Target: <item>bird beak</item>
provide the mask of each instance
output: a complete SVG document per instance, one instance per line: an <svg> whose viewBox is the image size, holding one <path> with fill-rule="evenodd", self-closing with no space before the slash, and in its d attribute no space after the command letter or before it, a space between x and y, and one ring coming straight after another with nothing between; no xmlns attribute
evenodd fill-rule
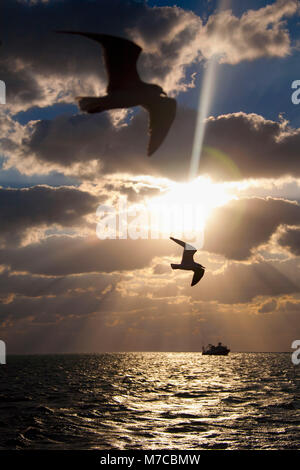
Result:
<svg viewBox="0 0 300 470"><path fill-rule="evenodd" d="M163 91L162 90L161 95L166 96L167 96L167 93Z"/></svg>

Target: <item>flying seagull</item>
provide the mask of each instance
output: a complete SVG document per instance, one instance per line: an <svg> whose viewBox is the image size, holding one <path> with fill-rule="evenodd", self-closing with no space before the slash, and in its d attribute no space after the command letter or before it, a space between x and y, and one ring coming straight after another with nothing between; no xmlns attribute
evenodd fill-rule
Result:
<svg viewBox="0 0 300 470"><path fill-rule="evenodd" d="M184 248L181 264L171 264L172 269L190 270L194 271L194 274L191 285L192 286L196 285L200 281L203 276L205 271L205 267L200 264L195 262L193 258L194 255L197 251L197 249L191 245L175 238L171 237L169 238Z"/></svg>
<svg viewBox="0 0 300 470"><path fill-rule="evenodd" d="M132 41L122 38L104 34L91 33L71 31L57 31L58 33L73 34L78 34L99 42L103 48L105 64L108 76L107 95L100 97L78 97L77 99L80 109L88 113L98 113L107 110L122 108L128 108L136 106L142 106L150 113L149 130L150 138L148 146L148 156L152 155L159 147L165 138L175 117L176 111L176 100L168 97L159 85L146 83L140 79L136 66L138 58L142 49Z"/></svg>

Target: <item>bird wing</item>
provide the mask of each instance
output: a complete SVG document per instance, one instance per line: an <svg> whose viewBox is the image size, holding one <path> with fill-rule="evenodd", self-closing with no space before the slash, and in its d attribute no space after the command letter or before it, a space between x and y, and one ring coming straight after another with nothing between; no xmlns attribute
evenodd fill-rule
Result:
<svg viewBox="0 0 300 470"><path fill-rule="evenodd" d="M195 270L191 285L192 286L196 285L201 279L203 277L205 270L202 268L198 268L200 269Z"/></svg>
<svg viewBox="0 0 300 470"><path fill-rule="evenodd" d="M197 250L195 249L188 248L188 249L185 247L183 254L181 263L184 264L190 264L194 262L193 257ZM193 247L191 245L185 244L188 245L189 247Z"/></svg>
<svg viewBox="0 0 300 470"><path fill-rule="evenodd" d="M142 51L141 47L137 45L133 42L127 39L109 35L83 32L69 31L56 31L60 33L73 34L81 35L100 43L103 48L104 54L104 58L109 81L107 89L108 93L116 89L127 88L137 81L140 81L136 66L139 55Z"/></svg>
<svg viewBox="0 0 300 470"><path fill-rule="evenodd" d="M170 237L172 240L184 248L182 259L181 263L187 264L191 264L193 261L193 257L197 250L196 248L189 244L176 238Z"/></svg>
<svg viewBox="0 0 300 470"><path fill-rule="evenodd" d="M185 242L180 240L173 237L170 237L171 241L172 240L184 248L185 248L186 243Z"/></svg>
<svg viewBox="0 0 300 470"><path fill-rule="evenodd" d="M149 113L150 117L149 122L149 133L150 137L147 154L150 156L157 150L165 138L172 124L175 117L176 111L176 100L172 98L165 96L161 95L150 104L145 107Z"/></svg>

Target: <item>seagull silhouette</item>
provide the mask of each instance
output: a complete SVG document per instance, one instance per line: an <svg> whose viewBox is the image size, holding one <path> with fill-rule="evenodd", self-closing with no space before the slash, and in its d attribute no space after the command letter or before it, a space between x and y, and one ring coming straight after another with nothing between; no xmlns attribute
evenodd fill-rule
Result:
<svg viewBox="0 0 300 470"><path fill-rule="evenodd" d="M184 248L181 264L171 264L172 269L190 270L194 271L194 274L191 285L192 286L196 285L200 281L203 276L205 271L205 267L200 264L195 262L193 258L194 255L197 251L197 249L191 245L175 238L171 237L169 238Z"/></svg>
<svg viewBox="0 0 300 470"><path fill-rule="evenodd" d="M140 105L148 111L150 117L149 126L149 130L150 138L147 152L148 156L152 155L159 147L165 138L171 126L176 114L176 100L168 97L161 87L155 84L150 84L141 80L137 71L136 64L142 49L132 41L122 38L104 34L91 33L71 31L55 31L59 33L81 35L100 43L103 48L105 64L108 76L107 96L99 97L78 97L77 99L80 109L88 113L98 113L107 110L119 108L128 108Z"/></svg>

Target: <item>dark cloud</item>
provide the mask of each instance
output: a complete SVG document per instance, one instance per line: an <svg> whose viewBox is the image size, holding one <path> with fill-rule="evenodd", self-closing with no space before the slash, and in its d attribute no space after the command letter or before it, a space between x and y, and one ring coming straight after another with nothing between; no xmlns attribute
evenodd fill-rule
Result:
<svg viewBox="0 0 300 470"><path fill-rule="evenodd" d="M66 275L75 273L127 271L148 267L153 258L167 256L178 253L174 246L167 240L139 240L125 239L100 240L95 237L61 236L55 235L22 247L10 248L0 251L0 262L9 266L15 270L48 275ZM229 259L242 260L247 259L256 247L267 242L280 225L289 225L296 221L300 222L300 208L299 204L280 199L245 198L237 201L232 201L225 206L215 209L208 222L205 234L205 243L203 249L209 252L223 255ZM15 205L20 209L14 215L10 214L5 226L7 231L17 227L19 231L25 227L43 223L53 223L66 225L78 224L80 211L84 214L89 211L95 200L87 193L87 202L80 199L81 192L75 193L82 205L74 199L73 190L70 190L70 198L68 202L68 192L66 192L60 203L58 190L50 190L50 201L45 197L31 199L32 195L29 190L29 201L26 213L26 204L20 205ZM58 191L58 199L55 199L55 191ZM155 273L158 273L161 268L155 268ZM42 204L36 208L39 200Z"/></svg>
<svg viewBox="0 0 300 470"><path fill-rule="evenodd" d="M107 113L96 115L61 116L51 121L40 121L26 127L21 146L18 147L8 135L2 142L2 148L6 155L11 157L13 164L18 165L35 156L37 162L42 163L47 172L49 168L62 170L85 177L82 167L76 168L76 164L82 163L84 168L93 162L98 161L98 167L92 171L93 177L110 173L146 174L183 180L188 178L196 118L196 111L179 108L173 125L165 141L155 155L149 159L145 158L148 137L147 133L148 119L145 112L137 113L128 124L118 127L114 126ZM240 180L248 178L277 178L290 175L296 177L300 176L299 150L300 146L300 131L291 129L282 121L271 121L255 114L246 114L241 112L209 118L207 122L203 153L200 160L198 174L207 174L215 179L228 180ZM19 154L19 163L14 157Z"/></svg>
<svg viewBox="0 0 300 470"><path fill-rule="evenodd" d="M207 282L194 291L189 287L181 291L181 297L173 293L171 283L165 292L169 297L152 298L149 283L141 294L129 295L124 291L108 287L103 289L104 283L100 281L100 291L85 289L62 292L58 295L32 298L17 296L8 303L0 306L2 336L10 347L10 351L27 352L51 352L136 350L199 350L199 342L216 342L220 338L235 350L271 350L286 349L284 345L290 345L299 324L299 302L291 295L275 299L278 306L270 315L257 315L259 309L263 309L268 300L262 297L249 302L242 298L241 303L235 305L229 297L232 292L232 285L225 284L219 272L207 291L209 277L202 280ZM274 297L276 289L296 290L300 287L281 283L280 277L272 264L256 266L256 277L261 277L256 281L253 266L234 263L236 277L231 280L231 284L241 284L243 289L233 291L239 300L246 291L246 280L250 288ZM281 274L287 278L289 269L292 273L296 265L290 262L281 268ZM220 302L204 300L209 296L222 299ZM266 282L269 278L263 278L275 271L270 283ZM61 336L65 339L58 345L57 340ZM136 277L132 276L134 290ZM158 295L164 294L158 287Z"/></svg>
<svg viewBox="0 0 300 470"><path fill-rule="evenodd" d="M290 38L283 19L296 13L297 5L296 0L279 0L264 8L246 11L240 18L236 17L228 10L211 15L205 25L200 18L191 11L186 11L177 7L149 7L146 2L115 0L90 1L83 4L81 0L35 1L2 0L2 15L6 19L1 30L2 44L2 59L0 69L0 76L8 85L8 105L28 107L35 105L45 106L56 101L71 101L74 95L95 92L103 87L106 80L105 71L100 59L101 52L98 45L80 37L71 37L55 34L55 30L70 30L99 32L128 37L139 43L145 51L137 64L143 80L158 81L170 90L183 90L189 86L192 80L185 77L185 67L202 58L208 58L215 54L221 55L223 61L234 64L244 60L253 60L260 57L284 57L290 53Z"/></svg>
<svg viewBox="0 0 300 470"><path fill-rule="evenodd" d="M278 238L277 241L281 246L290 250L290 252L299 257L300 253L300 227L285 227L285 228L281 230ZM296 225L299 221L293 221Z"/></svg>
<svg viewBox="0 0 300 470"><path fill-rule="evenodd" d="M37 323L54 323L65 317L71 316L80 317L96 312L101 312L102 304L105 295L92 293L88 291L82 292L75 292L71 295L50 296L36 297L32 298L26 297L16 297L12 302L0 304L0 314L3 322L6 318L19 320L23 318L34 317Z"/></svg>
<svg viewBox="0 0 300 470"><path fill-rule="evenodd" d="M104 155L110 155L111 146L115 150L117 146L109 142L115 142L118 133L111 121L108 113L102 113L97 115L82 115L70 116L66 115L60 116L52 120L45 120L37 121L32 128L33 132L27 138L25 137L22 143L23 150L28 156L33 155L37 155L39 159L45 163L52 163L64 167L69 167L79 162L88 162ZM117 159L121 151L121 144L117 155ZM119 133L122 134L122 128Z"/></svg>
<svg viewBox="0 0 300 470"><path fill-rule="evenodd" d="M299 155L300 141L300 129L290 129L284 121L277 122L265 119L261 116L254 114L246 114L241 112L208 119L207 132L204 144L209 148L201 162L200 167L203 172L228 179L236 180L246 178L276 178L287 175L299 177L300 173Z"/></svg>
<svg viewBox="0 0 300 470"><path fill-rule="evenodd" d="M148 126L146 112L141 112L133 118L132 122L127 126L116 128L113 124L107 112L96 115L61 116L51 121L40 121L29 127L27 134L22 141L21 158L35 156L38 162L48 166L49 164L56 168L76 173L77 169L71 169L76 164L87 164L93 161L98 160L98 167L92 177L110 173L127 172L133 174L152 173L150 159L145 159L148 139ZM7 141L3 145L4 151L8 146ZM80 177L85 177L81 172L82 166L79 170Z"/></svg>
<svg viewBox="0 0 300 470"><path fill-rule="evenodd" d="M94 295L100 295L103 290L109 286L115 285L118 279L118 275L103 274L89 274L69 276L59 276L55 277L51 276L42 276L18 273L20 274L13 273L6 269L0 273L0 298L5 303L10 302L10 295L21 297L37 297L52 296L67 295L71 297L77 293L87 291L91 292Z"/></svg>
<svg viewBox="0 0 300 470"><path fill-rule="evenodd" d="M26 190L0 190L1 237L10 245L6 250L0 249L0 262L3 269L0 273L1 327L10 329L7 343L22 352L89 350L108 349L173 349L199 348L199 333L214 343L223 332L235 347L260 344L256 334L259 330L262 347L275 344L274 330L284 347L294 334L299 303L291 296L299 294L299 260L294 258L280 263L263 260L252 262L227 262L217 271L208 268L200 284L192 290L185 274L172 271L163 258L167 256L180 256L179 250L168 240L99 240L94 237L55 235L21 246L15 246L30 229L79 227L103 199L76 188L33 187ZM186 66L214 53L223 54L223 61L232 64L261 57L284 57L290 52L290 37L282 19L295 13L296 2L279 0L259 10L247 12L238 19L229 11L212 15L205 24L194 14L175 7L151 8L145 3L116 0L89 2L74 0L35 2L4 0L1 10L4 17L12 20L3 23L0 76L7 84L9 106L15 111L36 105L47 106L60 101L73 102L78 94L98 94L104 89L107 79L98 45L87 39L54 34L55 29L77 29L121 35L132 38L145 49L137 65L143 79L160 83L168 90L176 93L190 85L191 79L185 77ZM1 121L1 150L19 170L23 173L57 170L84 178L96 179L110 173L163 176L175 179L186 179L189 172L197 111L180 108L167 138L157 153L150 159L146 158L148 117L144 111L134 113L117 126L110 114L61 116L49 121L41 120L22 127L5 114ZM246 178L277 178L285 175L300 176L299 151L300 129L291 129L281 120L274 122L254 114L236 113L208 119L199 172L224 180L238 180ZM258 246L267 242L275 232L279 244L299 256L299 228L289 226L300 224L299 205L280 199L243 198L214 211L207 225L205 243L206 253L196 253L197 260L213 257L210 253L220 254L232 260L246 260ZM103 184L103 190L113 195L124 194L134 202L159 192L159 187L119 183ZM251 315L248 309L273 315ZM286 329L286 312L292 315ZM287 295L284 301L274 297Z"/></svg>
<svg viewBox="0 0 300 470"><path fill-rule="evenodd" d="M197 290L192 291L188 288L184 289L184 294L191 295L194 300L209 301L215 301L226 304L233 304L250 302L255 298L259 296L273 297L285 294L299 294L300 290L300 278L299 269L297 269L298 260L293 260L281 264L273 262L263 261L250 264L238 263L230 263L222 272L214 274L207 271Z"/></svg>
<svg viewBox="0 0 300 470"><path fill-rule="evenodd" d="M66 227L80 225L83 216L96 211L97 203L99 204L99 199L87 192L71 187L60 187L56 188L44 186L36 186L31 188L19 189L0 189L0 218L1 222L0 231L0 237L5 240L8 244L17 243L22 237L27 229L40 226L44 226L48 228L54 225L58 225Z"/></svg>
<svg viewBox="0 0 300 470"><path fill-rule="evenodd" d="M14 270L26 271L37 274L54 275L65 275L79 273L102 272L109 272L140 269L149 265L152 258L158 256L164 256L174 252L174 248L170 244L169 240L105 240L101 241L96 238L61 236L51 236L36 243L17 248L10 248L0 251L0 262L9 266Z"/></svg>
<svg viewBox="0 0 300 470"><path fill-rule="evenodd" d="M300 206L298 203L289 201L283 199L267 198L252 198L244 198L237 200L233 200L226 205L215 209L214 210L206 226L205 233L204 249L210 252L221 254L230 259L242 260L248 258L251 254L252 250L262 244L267 242L272 235L280 225L300 224Z"/></svg>
<svg viewBox="0 0 300 470"><path fill-rule="evenodd" d="M3 40L0 76L8 85L8 104L29 107L35 104L43 105L59 101L70 101L74 94L93 92L103 87L107 79L101 58L101 50L99 45L81 37L55 34L55 30L67 30L99 32L137 39L146 50L139 62L139 70L145 80L173 81L175 89L184 75L183 68L199 55L199 50L192 45L196 39L196 34L202 23L200 19L194 14L175 7L161 8L151 8L145 3L131 1L113 0L89 1L84 6L81 0L21 2L16 0L3 0L2 15L8 19L3 25L1 35Z"/></svg>
<svg viewBox="0 0 300 470"><path fill-rule="evenodd" d="M279 300L277 309L279 313L285 313L283 314L291 313L295 314L296 319L299 315L300 302L298 298L287 297L289 298L284 298Z"/></svg>
<svg viewBox="0 0 300 470"><path fill-rule="evenodd" d="M266 301L258 308L258 313L269 313L274 311L277 307L277 303L276 299L270 299Z"/></svg>

